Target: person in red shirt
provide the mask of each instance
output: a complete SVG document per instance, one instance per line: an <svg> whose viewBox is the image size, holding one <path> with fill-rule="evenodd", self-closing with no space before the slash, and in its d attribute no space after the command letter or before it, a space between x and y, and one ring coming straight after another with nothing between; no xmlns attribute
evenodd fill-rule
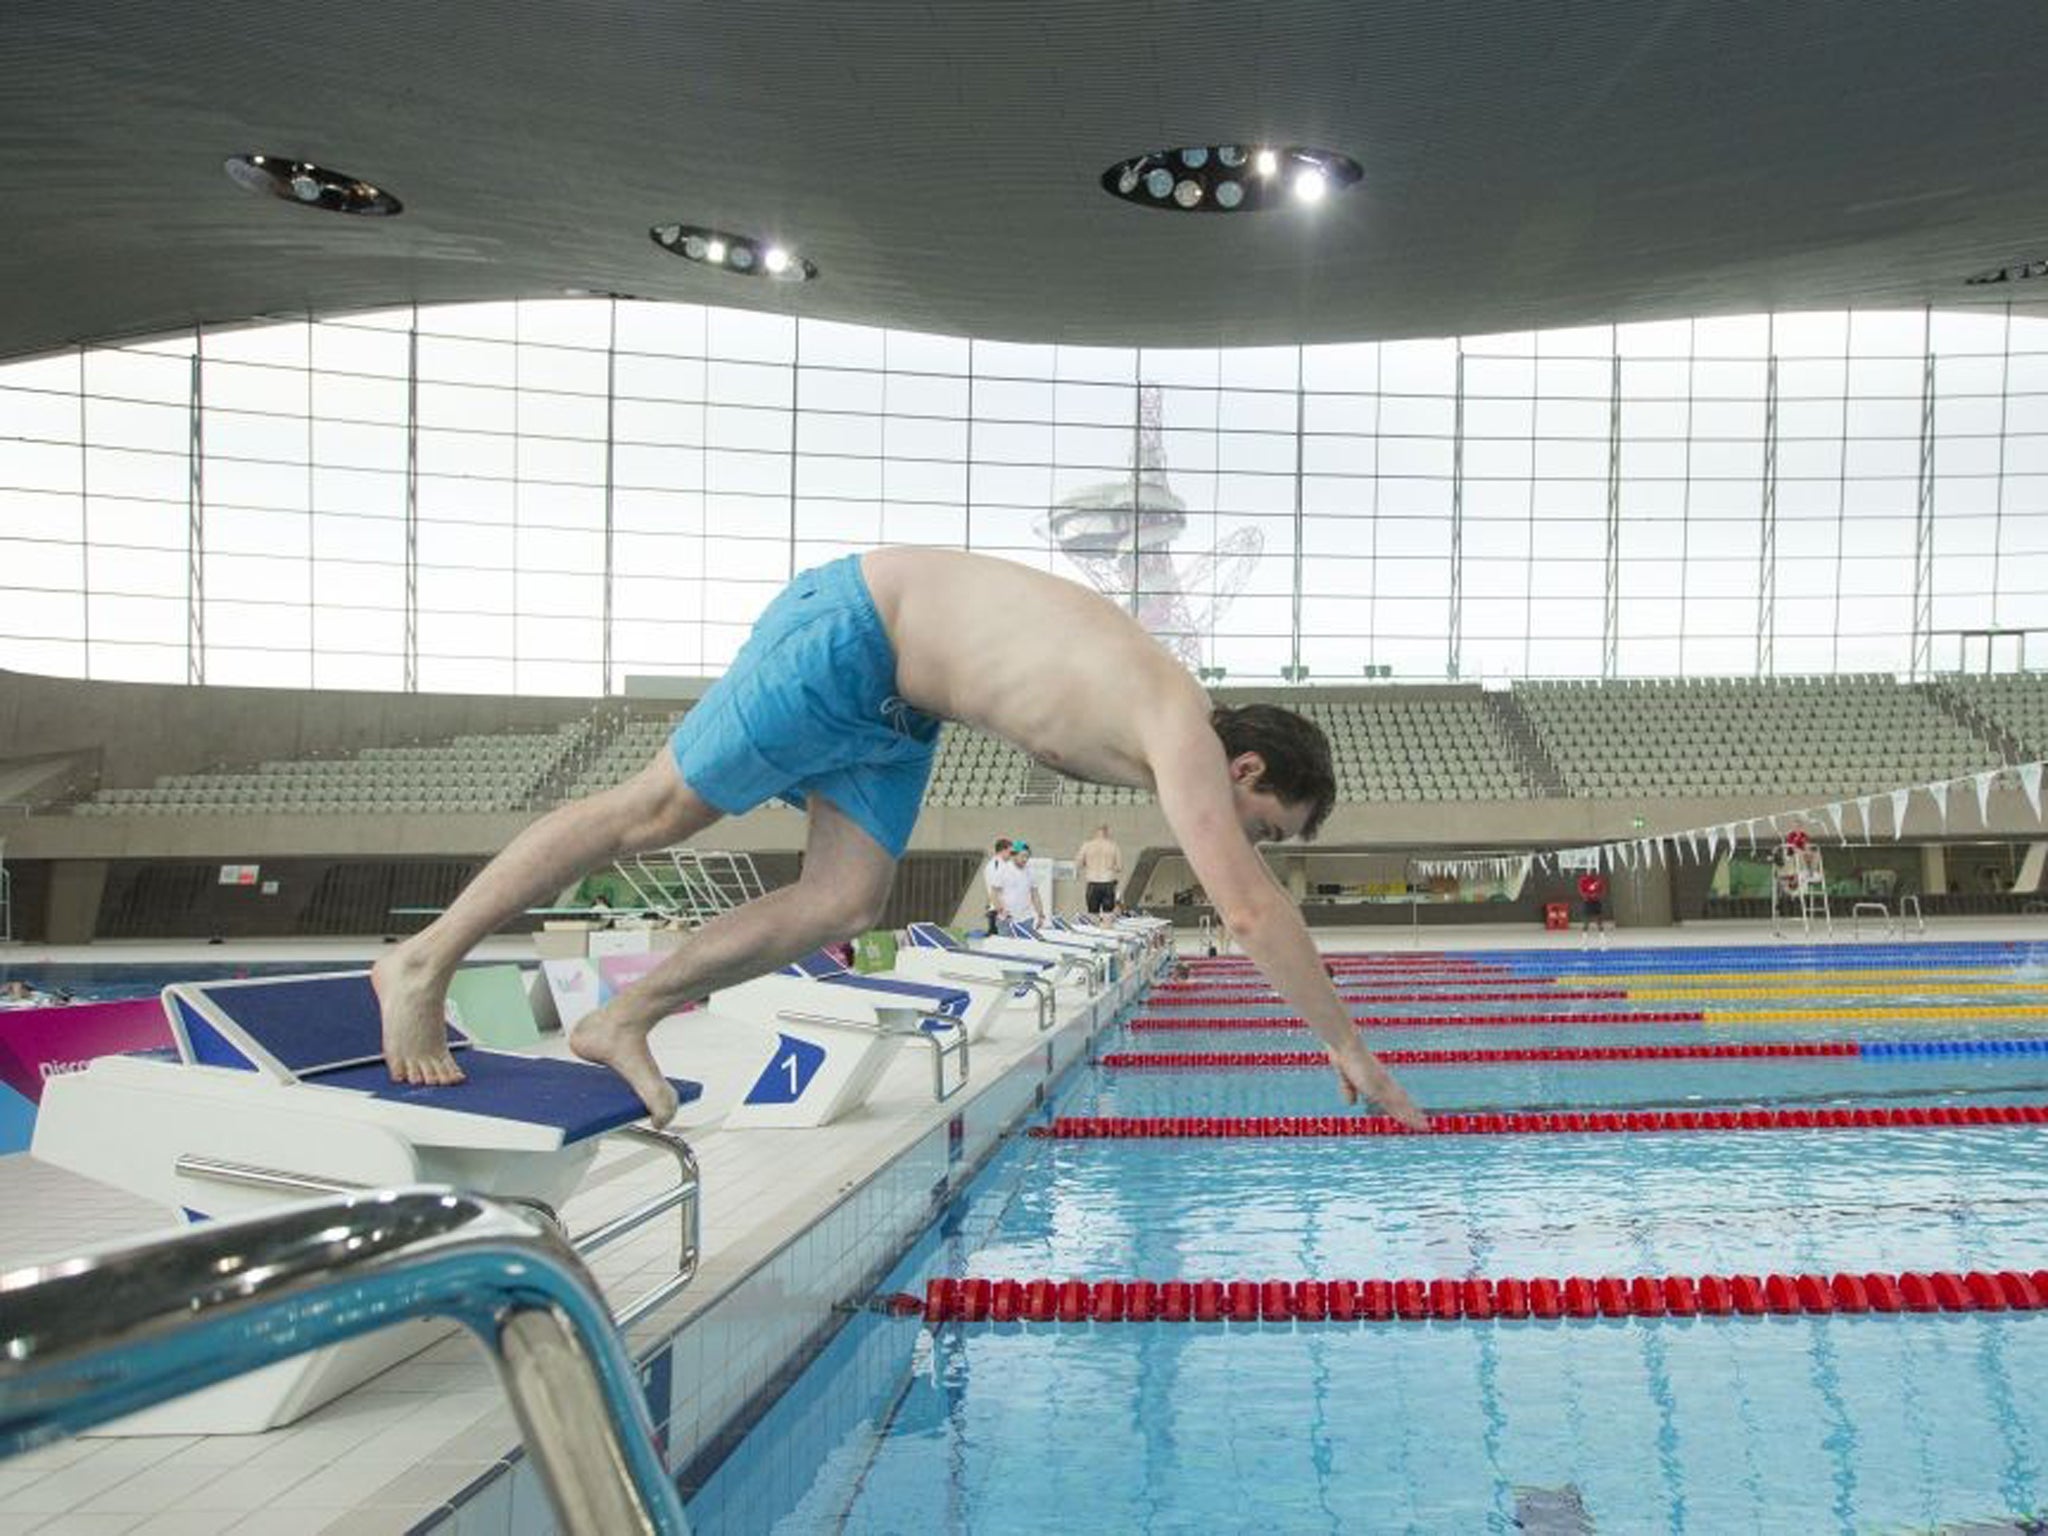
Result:
<svg viewBox="0 0 2048 1536"><path fill-rule="evenodd" d="M1608 887L1606 876L1596 869L1585 872L1578 877L1577 885L1582 907L1582 946L1591 942L1592 935L1597 929L1602 946L1607 945L1609 923L1605 911L1605 903Z"/></svg>

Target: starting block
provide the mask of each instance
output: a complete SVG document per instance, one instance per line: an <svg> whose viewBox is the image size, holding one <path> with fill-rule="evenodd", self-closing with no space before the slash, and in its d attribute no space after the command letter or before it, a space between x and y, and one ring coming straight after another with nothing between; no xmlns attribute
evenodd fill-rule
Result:
<svg viewBox="0 0 2048 1536"><path fill-rule="evenodd" d="M894 975L933 982L972 985L1001 984L1011 998L1030 998L1035 1004L1039 1032L1049 1031L1058 1020L1057 963L1049 959L976 953L942 927L929 923L912 923L906 931L906 942L897 948Z"/></svg>
<svg viewBox="0 0 2048 1536"><path fill-rule="evenodd" d="M1090 976L1089 988L1091 996L1104 990L1117 981L1121 946L1107 935L1097 938L1046 930L1032 922L1012 922L1004 925L1004 934L988 936L977 947L984 952L1078 961L1088 969Z"/></svg>
<svg viewBox="0 0 2048 1536"><path fill-rule="evenodd" d="M852 973L824 950L782 970L712 994L706 1003L709 1012L776 1031L776 1042L766 1066L725 1120L727 1128L809 1127L827 1124L864 1103L882 1072L904 1042L922 1040L933 1052L933 1098L943 1102L966 1084L969 1071L969 1040L986 1029L1007 994L1001 985L942 984ZM958 1066L948 1087L948 1061Z"/></svg>
<svg viewBox="0 0 2048 1536"><path fill-rule="evenodd" d="M1159 919L1127 918L1108 923L1054 918L1039 926L1039 936L1058 942L1082 942L1114 947L1118 957L1119 1002L1128 1001L1144 983L1156 977L1170 959L1171 926Z"/></svg>
<svg viewBox="0 0 2048 1536"><path fill-rule="evenodd" d="M106 1057L50 1081L37 1122L31 1155L165 1205L191 1222L253 1211L313 1194L438 1182L539 1209L550 1217L581 1181L607 1134L622 1134L665 1147L679 1163L678 1185L589 1236L585 1252L662 1211L683 1206L684 1251L678 1273L628 1309L635 1317L680 1289L696 1266L697 1187L694 1157L679 1136L634 1125L646 1110L624 1081L600 1065L483 1050L450 1031L464 1083L429 1088L392 1083L382 1060L380 1012L366 972L172 985L163 994L176 1052ZM242 1433L288 1423L439 1336L441 1325L418 1322L297 1357L120 1422L117 1433ZM683 1103L700 1097L702 1085L671 1079Z"/></svg>

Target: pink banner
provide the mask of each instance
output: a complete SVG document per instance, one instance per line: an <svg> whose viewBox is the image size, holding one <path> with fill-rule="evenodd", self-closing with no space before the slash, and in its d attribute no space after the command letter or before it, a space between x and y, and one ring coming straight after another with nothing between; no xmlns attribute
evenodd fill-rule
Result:
<svg viewBox="0 0 2048 1536"><path fill-rule="evenodd" d="M160 998L147 998L0 1011L0 1082L33 1104L40 1101L43 1081L62 1073L79 1070L94 1058L137 1050L173 1047L174 1041Z"/></svg>

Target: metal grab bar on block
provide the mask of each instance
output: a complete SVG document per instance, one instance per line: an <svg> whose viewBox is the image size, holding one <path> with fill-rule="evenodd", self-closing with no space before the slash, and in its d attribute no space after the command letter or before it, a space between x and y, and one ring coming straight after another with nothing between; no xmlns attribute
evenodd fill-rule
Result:
<svg viewBox="0 0 2048 1536"><path fill-rule="evenodd" d="M1061 975L1070 970L1079 970L1084 978L1084 989L1091 998L1096 995L1107 985L1109 978L1109 956L1091 950L1086 955L1068 954L1055 960L1055 975Z"/></svg>
<svg viewBox="0 0 2048 1536"><path fill-rule="evenodd" d="M372 1186L355 1182L251 1165L195 1154L181 1154L173 1165L178 1174L234 1186L305 1195L347 1195L370 1190ZM490 1197L498 1203L530 1210L566 1236L566 1229L555 1207L537 1198L500 1193Z"/></svg>
<svg viewBox="0 0 2048 1536"><path fill-rule="evenodd" d="M885 1005L877 1009L881 1022L795 1010L779 1010L775 1015L776 1021L790 1024L854 1029L888 1037L922 1039L933 1050L933 1093L935 1102L944 1102L966 1086L970 1071L968 1034L961 1021L945 1014L911 1008ZM959 1059L959 1077L951 1089L945 1088L945 1061L953 1055ZM936 1024L954 1037L951 1044L943 1043L928 1025ZM888 1021L889 1014L905 1017L915 1022L897 1025Z"/></svg>
<svg viewBox="0 0 2048 1536"><path fill-rule="evenodd" d="M674 1132L635 1125L618 1128L607 1135L639 1141L671 1154L678 1165L677 1183L586 1233L572 1238L556 1209L534 1197L504 1194L490 1196L498 1203L532 1210L567 1240L579 1257L586 1258L669 1210L682 1207L678 1270L615 1313L614 1324L623 1332L690 1284L700 1262L701 1202L698 1162L684 1138ZM185 1153L174 1164L178 1173L226 1184L286 1193L343 1195L365 1191L368 1186L344 1180L246 1164Z"/></svg>
<svg viewBox="0 0 2048 1536"><path fill-rule="evenodd" d="M667 1130L631 1125L609 1133L668 1152L678 1164L678 1182L571 1242L579 1255L592 1254L671 1208L682 1207L678 1272L663 1280L617 1312L616 1325L623 1332L687 1286L697 1271L700 1255L702 1201L698 1162L683 1136Z"/></svg>
<svg viewBox="0 0 2048 1536"><path fill-rule="evenodd" d="M416 1318L449 1318L471 1329L492 1356L562 1530L570 1536L687 1532L681 1501L655 1447L644 1394L596 1286L566 1242L542 1222L479 1197L434 1185L330 1197L190 1228L180 1234L0 1277L0 1456L16 1454L292 1356Z"/></svg>
<svg viewBox="0 0 2048 1536"><path fill-rule="evenodd" d="M1031 990L1035 998L1038 1014L1038 1032L1050 1031L1057 1019L1057 994L1055 984L1049 979L1037 975L1013 974L1005 978L1003 985ZM972 985L989 985L989 978L984 975L941 970L938 975L943 980Z"/></svg>

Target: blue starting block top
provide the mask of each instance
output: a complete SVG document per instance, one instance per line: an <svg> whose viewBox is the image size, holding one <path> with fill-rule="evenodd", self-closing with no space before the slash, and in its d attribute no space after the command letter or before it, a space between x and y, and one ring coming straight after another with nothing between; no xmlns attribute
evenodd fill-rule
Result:
<svg viewBox="0 0 2048 1536"><path fill-rule="evenodd" d="M382 1056L381 1015L367 972L174 985L165 989L165 1003L184 1061L265 1073L313 1089L342 1089L385 1101L419 1105L558 1129L566 1142L575 1142L645 1117L645 1107L621 1077L597 1064L477 1049L457 1030L449 1030L466 1081L452 1085L420 1086L392 1082ZM701 1098L701 1083L670 1078L682 1104Z"/></svg>
<svg viewBox="0 0 2048 1536"><path fill-rule="evenodd" d="M865 976L847 970L841 962L827 951L819 950L785 968L785 973L851 989L923 999L928 1005L928 1011L956 1018L963 1016L973 1000L971 994L957 988L924 982Z"/></svg>
<svg viewBox="0 0 2048 1536"><path fill-rule="evenodd" d="M911 948L935 949L946 952L969 954L975 953L944 928L933 923L912 923L906 931ZM1004 955L994 957L1007 967L1027 967L1042 972L1054 964L1052 960ZM1020 988L1019 995L1027 993L1029 988Z"/></svg>
<svg viewBox="0 0 2048 1536"><path fill-rule="evenodd" d="M314 1078L312 1086L360 1092L378 1100L417 1105L560 1129L568 1145L644 1118L647 1112L637 1095L611 1070L591 1063L475 1049L465 1053L459 1063L467 1080L454 1085L418 1086L392 1082L382 1062L334 1069ZM702 1097L702 1084L669 1077L683 1105Z"/></svg>
<svg viewBox="0 0 2048 1536"><path fill-rule="evenodd" d="M251 982L184 984L174 990L183 998L203 997L227 1015L227 1021L287 1072L302 1078L349 1066L382 1061L381 1012L367 973L333 973L301 977L267 978ZM472 1044L459 1029L449 1028L450 1049L467 1050Z"/></svg>

